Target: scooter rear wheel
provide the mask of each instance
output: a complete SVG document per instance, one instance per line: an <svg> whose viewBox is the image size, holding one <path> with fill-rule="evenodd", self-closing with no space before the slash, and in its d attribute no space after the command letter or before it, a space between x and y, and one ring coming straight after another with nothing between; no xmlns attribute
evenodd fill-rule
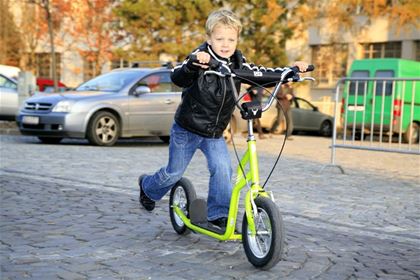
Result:
<svg viewBox="0 0 420 280"><path fill-rule="evenodd" d="M282 218L280 212L274 202L268 198L264 197L259 197L255 199L258 214L254 219L256 230L256 235L252 236L250 229L248 227L248 222L245 214L243 219L242 230L242 239L245 252L248 259L255 267L267 270L269 269L278 263L282 257L284 245L284 228Z"/></svg>
<svg viewBox="0 0 420 280"><path fill-rule="evenodd" d="M196 193L194 188L191 182L186 178L181 178L174 186L170 192L169 209L170 217L172 225L175 231L179 234L185 235L190 233L190 230L186 226L179 216L175 212L173 206L178 206L188 218L189 216L189 207L191 202L196 199Z"/></svg>

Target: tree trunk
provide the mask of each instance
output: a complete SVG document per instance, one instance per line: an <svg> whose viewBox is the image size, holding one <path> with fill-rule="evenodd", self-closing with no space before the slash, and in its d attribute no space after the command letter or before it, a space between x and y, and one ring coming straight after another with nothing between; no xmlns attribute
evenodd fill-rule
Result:
<svg viewBox="0 0 420 280"><path fill-rule="evenodd" d="M52 72L54 84L54 92L58 92L58 84L56 68L56 60L55 49L53 32L52 19L50 9L50 4L49 0L43 0L44 7L46 11L50 40L51 54L52 68Z"/></svg>

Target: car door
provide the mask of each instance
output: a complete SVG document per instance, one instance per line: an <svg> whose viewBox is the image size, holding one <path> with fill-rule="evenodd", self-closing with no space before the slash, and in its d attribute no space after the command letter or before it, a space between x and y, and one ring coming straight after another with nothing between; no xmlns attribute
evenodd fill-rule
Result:
<svg viewBox="0 0 420 280"><path fill-rule="evenodd" d="M0 117L3 119L9 119L13 120L18 110L18 99L17 84L10 79L0 74Z"/></svg>
<svg viewBox="0 0 420 280"><path fill-rule="evenodd" d="M173 122L175 112L181 99L181 90L172 83L170 79L170 71L165 72L157 72L150 74L145 77L137 84L137 88L142 87L142 89L149 89L151 92L144 92L130 95L129 114L129 129L132 134L141 136L150 135L161 135L165 136L169 135L170 129Z"/></svg>
<svg viewBox="0 0 420 280"><path fill-rule="evenodd" d="M292 106L292 113L294 129L299 130L318 130L320 125L320 121L321 115L317 108L307 101L303 99L299 98L294 98Z"/></svg>

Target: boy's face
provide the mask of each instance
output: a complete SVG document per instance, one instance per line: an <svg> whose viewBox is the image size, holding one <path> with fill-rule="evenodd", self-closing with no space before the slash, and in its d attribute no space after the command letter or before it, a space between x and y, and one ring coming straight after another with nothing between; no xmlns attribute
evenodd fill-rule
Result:
<svg viewBox="0 0 420 280"><path fill-rule="evenodd" d="M212 32L207 41L211 46L214 52L221 57L225 58L229 58L232 56L236 49L238 41L238 30L229 26L222 24L216 24Z"/></svg>

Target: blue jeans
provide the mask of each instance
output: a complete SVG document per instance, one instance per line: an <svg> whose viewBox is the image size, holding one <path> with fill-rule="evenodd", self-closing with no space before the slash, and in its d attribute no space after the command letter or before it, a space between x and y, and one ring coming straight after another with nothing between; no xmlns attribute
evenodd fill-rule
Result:
<svg viewBox="0 0 420 280"><path fill-rule="evenodd" d="M145 193L149 198L155 201L159 200L173 187L175 183L181 179L196 150L200 149L206 157L210 175L208 196L207 200L208 216L208 220L214 220L219 218L228 216L232 187L231 181L232 175L232 171L230 158L224 138L222 137L216 139L203 137L194 133L188 131L174 122L171 131L169 150L169 161L166 167L163 167L152 175L143 177L142 186Z"/></svg>

